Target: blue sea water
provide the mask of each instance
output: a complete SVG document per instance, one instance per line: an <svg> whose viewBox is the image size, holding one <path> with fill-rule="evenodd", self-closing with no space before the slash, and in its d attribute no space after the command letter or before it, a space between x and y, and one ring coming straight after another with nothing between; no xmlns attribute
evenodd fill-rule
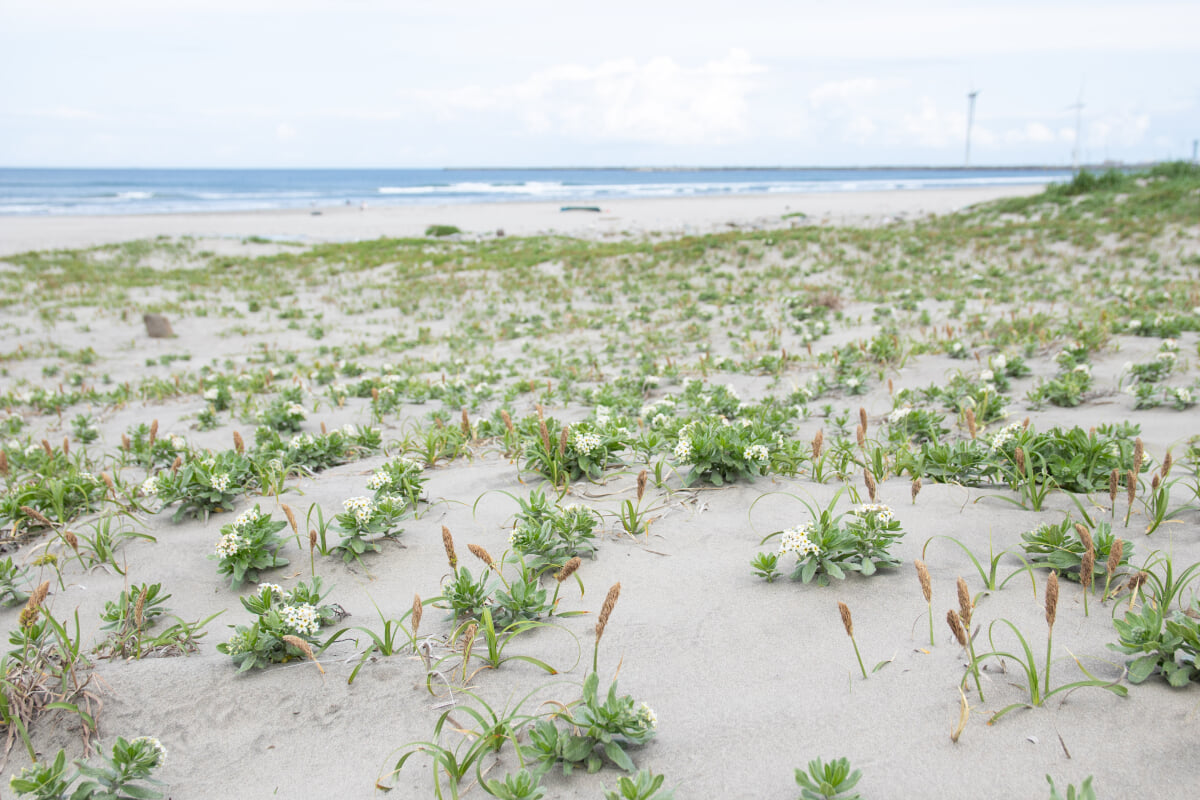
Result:
<svg viewBox="0 0 1200 800"><path fill-rule="evenodd" d="M1008 185L1033 185L1069 179L1072 171L1062 168L994 168L966 169L920 168L809 169L797 168L647 169L635 168L581 169L46 169L0 168L0 215L85 215L239 211L318 207L347 204L390 205L538 201L585 203L626 198L910 189Z"/></svg>

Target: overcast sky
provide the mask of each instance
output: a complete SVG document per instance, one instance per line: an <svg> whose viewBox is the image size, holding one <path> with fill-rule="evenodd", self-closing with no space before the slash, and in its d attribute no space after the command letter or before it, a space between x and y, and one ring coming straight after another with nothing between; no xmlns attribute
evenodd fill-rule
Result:
<svg viewBox="0 0 1200 800"><path fill-rule="evenodd" d="M971 154L972 164L1070 164L1075 145L1076 105L1082 97L1080 157L1087 162L1188 158L1200 133L1200 2L1087 1L885 2L599 0L589 3L457 0L0 0L0 166L363 167L679 165L962 165L969 90L978 90Z"/></svg>

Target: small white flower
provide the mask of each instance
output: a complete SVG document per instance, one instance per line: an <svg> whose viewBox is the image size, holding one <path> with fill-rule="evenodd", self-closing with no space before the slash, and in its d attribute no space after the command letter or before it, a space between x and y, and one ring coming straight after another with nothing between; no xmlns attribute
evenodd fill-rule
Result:
<svg viewBox="0 0 1200 800"><path fill-rule="evenodd" d="M229 477L225 474L220 473L212 475L210 482L211 488L219 492L225 492L229 484Z"/></svg>
<svg viewBox="0 0 1200 800"><path fill-rule="evenodd" d="M658 725L658 719L656 713L646 703L642 703L637 714L645 723L650 728L656 729Z"/></svg>
<svg viewBox="0 0 1200 800"><path fill-rule="evenodd" d="M1084 375L1090 375L1091 369L1089 365L1085 363L1081 363L1076 365L1073 369L1074 372L1080 373Z"/></svg>
<svg viewBox="0 0 1200 800"><path fill-rule="evenodd" d="M675 458L681 463L689 463L692 453L692 446L690 440L681 437L674 449Z"/></svg>
<svg viewBox="0 0 1200 800"><path fill-rule="evenodd" d="M218 399L219 394L219 390L215 388L205 389L203 396L205 400L214 400Z"/></svg>
<svg viewBox="0 0 1200 800"><path fill-rule="evenodd" d="M801 526L797 526L783 531L781 539L780 553L785 554L789 552L795 553L800 560L812 555L820 554L820 548L808 538L811 531L810 525L806 524Z"/></svg>
<svg viewBox="0 0 1200 800"><path fill-rule="evenodd" d="M750 461L750 460L764 462L768 461L769 457L769 451L765 446L756 444L748 447L744 450L743 459Z"/></svg>
<svg viewBox="0 0 1200 800"><path fill-rule="evenodd" d="M309 604L301 604L293 606L285 606L280 609L280 615L284 624L300 636L308 636L315 635L319 630L319 623L315 607Z"/></svg>
<svg viewBox="0 0 1200 800"><path fill-rule="evenodd" d="M135 745L143 743L148 745L155 751L157 756L154 767L160 767L164 765L167 757L167 752L159 740L153 737L143 736L135 738L130 741L130 745Z"/></svg>
<svg viewBox="0 0 1200 800"><path fill-rule="evenodd" d="M1141 321L1138 319L1131 319L1128 324L1128 328L1131 330L1135 330L1141 327Z"/></svg>
<svg viewBox="0 0 1200 800"><path fill-rule="evenodd" d="M237 533L233 531L222 535L219 540L215 548L217 555L223 558L231 557L248 545L248 541Z"/></svg>
<svg viewBox="0 0 1200 800"><path fill-rule="evenodd" d="M991 370L983 370L980 374L980 380L984 382L992 382L994 379L994 372Z"/></svg>
<svg viewBox="0 0 1200 800"><path fill-rule="evenodd" d="M157 494L158 486L158 478L156 474L146 479L141 486L141 491L143 495L150 496Z"/></svg>
<svg viewBox="0 0 1200 800"><path fill-rule="evenodd" d="M1007 366L1007 362L1006 358L1003 354L999 354L992 359L992 365L994 370L1003 372Z"/></svg>
<svg viewBox="0 0 1200 800"><path fill-rule="evenodd" d="M594 433L575 433L572 443L575 450L582 455L588 456L595 450L600 447L601 441L600 437Z"/></svg>
<svg viewBox="0 0 1200 800"><path fill-rule="evenodd" d="M233 524L240 531L261 517L257 506L243 512L238 516Z"/></svg>
<svg viewBox="0 0 1200 800"><path fill-rule="evenodd" d="M281 586L271 583L259 583L257 588L259 593L266 589L269 589L274 597L281 598L283 597L284 593Z"/></svg>

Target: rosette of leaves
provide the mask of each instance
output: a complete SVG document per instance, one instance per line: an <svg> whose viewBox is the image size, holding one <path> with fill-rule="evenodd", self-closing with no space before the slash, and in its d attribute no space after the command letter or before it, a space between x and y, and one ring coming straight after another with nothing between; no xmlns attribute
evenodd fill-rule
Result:
<svg viewBox="0 0 1200 800"><path fill-rule="evenodd" d="M206 517L211 513L229 510L249 482L251 471L251 461L233 450L227 450L210 457L192 458L181 465L178 469L159 472L154 481L155 491L165 506L178 502L179 506L172 517L175 522L189 515Z"/></svg>
<svg viewBox="0 0 1200 800"><path fill-rule="evenodd" d="M751 479L771 472L770 449L775 443L774 437L759 424L732 423L720 417L702 417L693 420L681 428L674 453L678 464L690 466L690 470L683 480L683 486L689 486L698 482L706 482L717 487L743 478Z"/></svg>
<svg viewBox="0 0 1200 800"><path fill-rule="evenodd" d="M406 516L408 510L405 498L397 496L385 496L378 502L362 496L344 501L345 511L335 516L335 524L342 533L342 539L332 550L341 555L345 563L357 560L366 552L380 552L381 548L375 539L396 537L403 531L396 524Z"/></svg>
<svg viewBox="0 0 1200 800"><path fill-rule="evenodd" d="M423 470L421 465L410 459L402 457L383 463L368 481L367 488L373 490L375 499L380 500L386 496L399 496L404 498L410 506L416 506L420 499L427 479L422 475Z"/></svg>
<svg viewBox="0 0 1200 800"><path fill-rule="evenodd" d="M853 540L855 555L845 561L844 566L859 572L865 576L873 575L879 568L893 568L901 564L900 560L889 552L889 548L904 536L904 532L889 507L877 504L859 506L843 517L845 521L844 530Z"/></svg>
<svg viewBox="0 0 1200 800"><path fill-rule="evenodd" d="M598 518L594 512L584 506L569 506L565 508L551 506L544 509L539 507L527 514L519 514L510 539L511 548L520 556L526 570L537 575L560 568L573 557L593 557L597 548L594 531L598 523Z"/></svg>
<svg viewBox="0 0 1200 800"><path fill-rule="evenodd" d="M1182 687L1192 680L1200 679L1200 666L1195 662L1200 650L1200 625L1192 618L1177 612L1170 619L1160 610L1147 603L1138 611L1126 612L1124 619L1114 619L1113 623L1118 637L1118 643L1108 645L1113 650L1135 657L1127 666L1129 681L1134 684L1142 683L1157 671L1171 686Z"/></svg>
<svg viewBox="0 0 1200 800"><path fill-rule="evenodd" d="M1080 582L1082 559L1086 549L1075 528L1075 521L1069 515L1060 524L1049 523L1022 534L1022 549L1029 558L1029 566L1056 570L1064 579ZM1106 574L1108 558L1116 539L1108 522L1099 521L1092 533L1094 548L1094 560L1093 577L1102 577ZM1132 541L1124 540L1120 566L1127 566L1133 553L1134 546Z"/></svg>
<svg viewBox="0 0 1200 800"><path fill-rule="evenodd" d="M497 584L486 569L476 578L466 566L460 566L449 581L443 587L442 595L437 600L450 608L454 619L478 619L492 601L492 594Z"/></svg>
<svg viewBox="0 0 1200 800"><path fill-rule="evenodd" d="M950 432L944 425L945 415L927 409L917 408L906 409L901 407L888 416L888 440L893 443L906 443L921 444L927 442L937 442Z"/></svg>
<svg viewBox="0 0 1200 800"><path fill-rule="evenodd" d="M103 623L102 630L114 631L119 637L135 627L149 626L155 619L167 612L162 604L172 595L162 593L161 583L135 585L121 592L116 602L107 601L100 617ZM134 618L140 614L140 621ZM141 608L137 607L141 598Z"/></svg>
<svg viewBox="0 0 1200 800"><path fill-rule="evenodd" d="M252 457L256 462L266 462L276 458L283 464L289 473L316 472L353 461L375 452L381 444L380 430L366 426L347 426L348 429L336 429L323 434L298 434L285 442L277 431L267 426L260 426L255 432L255 446Z"/></svg>
<svg viewBox="0 0 1200 800"><path fill-rule="evenodd" d="M1067 429L1055 428L1040 434L1031 428L1004 440L999 449L1007 457L1003 460L1010 481L1020 476L1015 475L1015 449L1021 446L1038 483L1051 482L1060 489L1074 493L1087 493L1107 489L1110 472L1115 469L1122 474L1133 467L1134 442L1124 429L1108 428L1097 428L1094 432L1077 427ZM1146 461L1143 471L1150 468Z"/></svg>
<svg viewBox="0 0 1200 800"><path fill-rule="evenodd" d="M150 787L163 784L151 776L154 770L164 763L166 752L158 741L149 737L139 737L128 741L121 737L117 737L110 756L101 755L101 764L94 765L81 761L75 761L76 771L68 774L64 750L60 750L54 760L33 765L23 769L20 775L12 778L10 786L19 796L47 800L119 800L134 798L140 800L155 800L162 797L162 793ZM82 778L81 782L72 789L70 785Z"/></svg>
<svg viewBox="0 0 1200 800"><path fill-rule="evenodd" d="M222 526L216 554L209 557L218 559L218 573L229 576L232 589L247 581L258 581L260 571L285 566L289 563L287 559L280 557L277 552L283 547L283 541L277 534L287 526L287 521L272 519L270 515L262 515L257 504L252 511L247 511L234 522Z"/></svg>
<svg viewBox="0 0 1200 800"><path fill-rule="evenodd" d="M299 432L307 415L302 405L296 400L286 394L283 396L275 398L264 408L259 411L258 418L259 423L279 432Z"/></svg>
<svg viewBox="0 0 1200 800"><path fill-rule="evenodd" d="M234 626L234 633L228 642L217 644L218 651L230 656L240 672L264 668L273 663L283 663L310 657L308 652L283 637L296 637L309 645L311 649L322 649L317 636L321 628L328 626L346 614L339 607L322 603L321 580L315 576L310 584L302 582L289 592L283 592L276 586L264 585L254 594L241 598L242 606L256 618L251 624ZM340 635L341 631L330 637L331 641Z"/></svg>
<svg viewBox="0 0 1200 800"><path fill-rule="evenodd" d="M860 794L849 794L861 777L861 770L852 770L848 759L843 757L826 763L819 758L809 762L807 773L799 768L795 769L795 781L801 787L801 800L860 800Z"/></svg>
<svg viewBox="0 0 1200 800"><path fill-rule="evenodd" d="M634 699L627 695L617 695L617 682L612 683L604 700L599 700L599 676L593 671L584 680L582 702L560 715L569 729L560 729L551 720L540 720L529 729L529 744L521 747L523 757L539 764L538 771L542 774L560 763L565 776L581 766L591 773L598 771L606 759L627 772L637 769L626 751L626 747L642 745L656 734L655 719L646 707L637 708Z"/></svg>
<svg viewBox="0 0 1200 800"><path fill-rule="evenodd" d="M988 447L980 441L968 439L960 441L944 443L929 441L922 444L919 450L901 449L897 454L896 473L908 472L912 477L920 477L936 483L952 483L967 486L978 486L989 482L998 472L998 467Z"/></svg>
<svg viewBox="0 0 1200 800"><path fill-rule="evenodd" d="M564 466L572 481L586 478L590 480L599 480L607 467L621 463L615 455L625 449L629 443L629 437L620 426L612 424L599 424L588 421L582 421L571 428L563 452Z"/></svg>

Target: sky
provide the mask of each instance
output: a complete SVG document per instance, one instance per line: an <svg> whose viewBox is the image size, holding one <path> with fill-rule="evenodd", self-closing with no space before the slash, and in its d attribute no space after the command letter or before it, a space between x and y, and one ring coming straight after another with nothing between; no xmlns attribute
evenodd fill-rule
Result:
<svg viewBox="0 0 1200 800"><path fill-rule="evenodd" d="M910 2L604 0L592 3L492 0L0 0L0 167L193 167L780 166L964 165L966 159L968 92L977 92L970 142L971 165L1069 164L1190 158L1200 133L1200 2L1033 0Z"/></svg>

